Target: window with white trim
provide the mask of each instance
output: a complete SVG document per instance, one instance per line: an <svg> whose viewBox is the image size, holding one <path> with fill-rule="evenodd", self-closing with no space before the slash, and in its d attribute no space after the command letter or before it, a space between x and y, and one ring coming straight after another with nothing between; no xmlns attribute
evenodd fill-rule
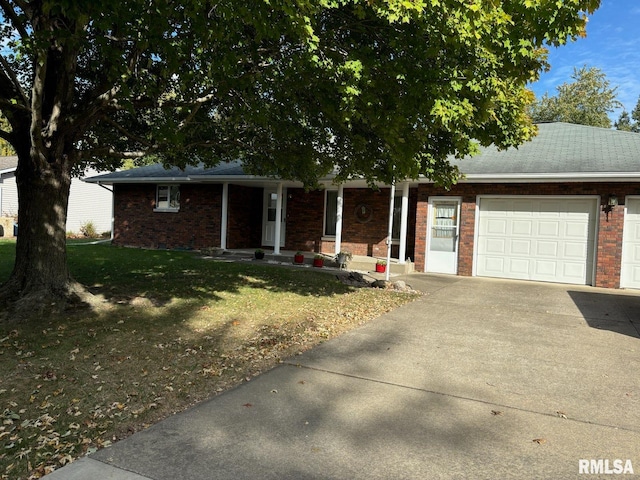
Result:
<svg viewBox="0 0 640 480"><path fill-rule="evenodd" d="M338 190L325 190L325 209L324 236L336 236L337 208Z"/></svg>
<svg viewBox="0 0 640 480"><path fill-rule="evenodd" d="M155 211L178 211L180 206L180 185L157 185L156 198L156 204Z"/></svg>
<svg viewBox="0 0 640 480"><path fill-rule="evenodd" d="M392 240L400 240L400 232L402 213L402 195L394 197L393 221L392 228Z"/></svg>

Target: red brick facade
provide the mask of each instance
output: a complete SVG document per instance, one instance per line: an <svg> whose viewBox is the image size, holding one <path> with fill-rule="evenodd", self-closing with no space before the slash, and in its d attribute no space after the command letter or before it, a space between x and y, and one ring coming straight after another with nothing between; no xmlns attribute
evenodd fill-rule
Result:
<svg viewBox="0 0 640 480"><path fill-rule="evenodd" d="M624 218L624 198L628 195L639 195L640 185L630 184L598 182L594 183L501 184L459 184L448 192L427 184L421 184L418 189L418 199L416 225L420 225L416 230L416 271L424 271L425 261L428 206L429 196L454 196L462 198L460 221L458 260L458 275L471 276L473 272L473 263L476 205L477 197L483 195L525 195L537 196L588 195L601 197L596 241L597 247L595 274L595 287L619 288L622 250L622 234ZM620 204L608 213L603 210L609 194L617 195Z"/></svg>
<svg viewBox="0 0 640 480"><path fill-rule="evenodd" d="M620 284L624 200L626 195L640 195L640 185L600 182L595 183L495 184L459 184L449 192L426 183L410 190L407 256L414 260L417 271L423 271L426 262L427 224L429 199L434 196L453 196L462 198L460 218L458 261L458 274L468 276L473 274L476 202L479 195L519 195L544 196L580 195L599 196L605 203L609 194L616 194L620 204L608 213L601 204L597 230L597 252L595 260L595 286L617 288ZM115 184L114 213L115 217L114 244L155 248L190 248L197 249L220 246L222 198L222 186L218 184L182 184L179 212L155 212L156 186L151 184ZM389 189L372 190L368 189L344 188L342 248L358 255L385 256L389 205ZM306 191L300 188L287 188L286 193L286 232L284 249L332 253L335 247L334 238L323 236L325 191ZM254 248L261 245L264 188L229 185L227 248ZM356 217L356 208L363 205L369 207L372 216L364 222ZM399 248L394 246L394 256Z"/></svg>

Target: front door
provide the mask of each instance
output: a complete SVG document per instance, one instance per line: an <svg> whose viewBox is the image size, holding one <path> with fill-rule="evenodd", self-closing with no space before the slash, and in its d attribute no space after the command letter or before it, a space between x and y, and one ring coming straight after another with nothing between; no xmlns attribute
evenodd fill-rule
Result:
<svg viewBox="0 0 640 480"><path fill-rule="evenodd" d="M277 192L275 188L264 188L263 211L263 228L262 245L267 246L275 246L276 211L277 197ZM283 247L285 243L286 217L286 189L283 189L282 200L282 210L280 230L280 247Z"/></svg>
<svg viewBox="0 0 640 480"><path fill-rule="evenodd" d="M431 197L429 204L428 244L427 244L426 267L426 272L457 274L457 269L458 252L460 199L456 198L446 197L435 198Z"/></svg>

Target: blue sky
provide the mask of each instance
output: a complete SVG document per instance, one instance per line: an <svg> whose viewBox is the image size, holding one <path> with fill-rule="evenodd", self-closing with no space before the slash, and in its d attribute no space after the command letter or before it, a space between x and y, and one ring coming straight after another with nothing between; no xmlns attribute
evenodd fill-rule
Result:
<svg viewBox="0 0 640 480"><path fill-rule="evenodd" d="M556 87L563 83L572 81L571 76L575 67L579 68L583 66L596 67L604 72L612 87L617 86L618 99L629 113L633 110L640 95L640 0L602 0L600 8L589 18L586 37L558 48L551 48L549 56L551 71L542 74L540 80L529 86L539 99L546 91L552 96L556 94ZM615 121L622 110L618 110L609 116Z"/></svg>

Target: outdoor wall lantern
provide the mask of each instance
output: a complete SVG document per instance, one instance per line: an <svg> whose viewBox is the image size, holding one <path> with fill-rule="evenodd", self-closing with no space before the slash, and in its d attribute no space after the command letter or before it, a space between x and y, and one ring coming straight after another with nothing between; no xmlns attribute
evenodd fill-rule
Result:
<svg viewBox="0 0 640 480"><path fill-rule="evenodd" d="M605 214L606 218L606 221L609 221L609 214L613 211L614 207L618 205L618 199L616 195L610 194L608 196L606 205L603 206L603 210Z"/></svg>

